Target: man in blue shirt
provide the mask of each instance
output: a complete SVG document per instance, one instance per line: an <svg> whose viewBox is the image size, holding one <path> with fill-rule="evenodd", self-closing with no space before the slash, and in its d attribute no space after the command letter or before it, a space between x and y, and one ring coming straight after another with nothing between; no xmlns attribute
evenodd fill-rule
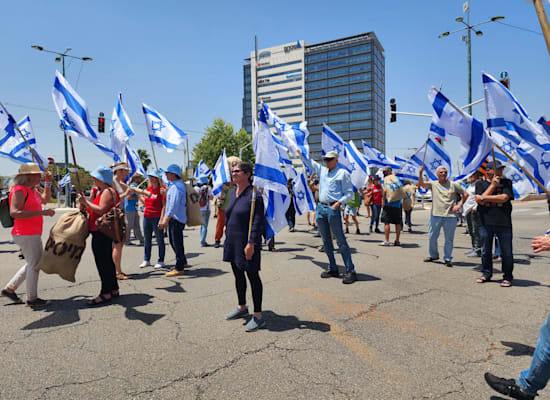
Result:
<svg viewBox="0 0 550 400"><path fill-rule="evenodd" d="M184 268L188 267L187 261L184 250L183 232L187 220L186 209L186 188L184 183L181 179L181 168L175 164L171 164L166 170L166 177L171 183L167 192L166 207L163 219L158 225L160 229L164 229L168 226L169 240L171 245L176 255L176 264L174 269L165 274L167 276L176 276L184 274Z"/></svg>
<svg viewBox="0 0 550 400"><path fill-rule="evenodd" d="M324 167L312 160L307 160L302 156L303 162L319 176L319 200L316 211L316 220L323 242L325 251L329 259L329 264L328 269L321 274L321 278L339 277L339 273L334 256L334 249L331 236L331 231L334 236L339 247L346 268L346 272L343 279L343 284L350 284L356 281L356 275L351 256L351 252L343 231L340 208L352 199L353 195L353 188L350 175L346 170L338 167L338 153L335 151L331 151L322 157L325 164Z"/></svg>

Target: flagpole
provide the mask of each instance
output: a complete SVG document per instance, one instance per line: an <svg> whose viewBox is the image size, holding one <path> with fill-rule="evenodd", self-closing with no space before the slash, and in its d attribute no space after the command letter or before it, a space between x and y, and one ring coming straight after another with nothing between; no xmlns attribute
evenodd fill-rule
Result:
<svg viewBox="0 0 550 400"><path fill-rule="evenodd" d="M69 134L69 139L71 151L73 159L73 163L76 170L76 176L78 191L81 192L83 191L82 188L81 182L79 177L78 168L75 155L74 148L72 140L72 138Z"/></svg>
<svg viewBox="0 0 550 400"><path fill-rule="evenodd" d="M550 191L539 181L528 171L522 167L519 163L515 162L517 161L505 151L497 144L495 143L494 145L510 160L518 166L524 173L542 189L546 194L550 196ZM494 156L494 150L493 152L493 158Z"/></svg>
<svg viewBox="0 0 550 400"><path fill-rule="evenodd" d="M249 220L248 238L247 243L249 239L250 240L251 231L253 222L253 218L255 210L256 196L256 188L257 187L253 186L252 200L251 204L251 208Z"/></svg>
<svg viewBox="0 0 550 400"><path fill-rule="evenodd" d="M156 170L158 171L158 166L155 153L153 144L151 140L150 139L151 148Z"/></svg>

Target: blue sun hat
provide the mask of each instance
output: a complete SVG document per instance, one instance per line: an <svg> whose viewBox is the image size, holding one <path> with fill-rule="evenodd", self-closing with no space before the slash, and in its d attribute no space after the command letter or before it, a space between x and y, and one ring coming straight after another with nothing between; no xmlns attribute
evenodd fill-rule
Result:
<svg viewBox="0 0 550 400"><path fill-rule="evenodd" d="M92 171L90 175L94 178L98 180L107 184L113 184L113 170L110 168L106 166L99 166L93 171Z"/></svg>
<svg viewBox="0 0 550 400"><path fill-rule="evenodd" d="M153 171L148 173L148 176L151 177L155 177L161 179L161 174L162 174L161 172L157 170L153 170Z"/></svg>
<svg viewBox="0 0 550 400"><path fill-rule="evenodd" d="M181 168L176 164L173 164L169 165L165 171L165 172L174 174L181 178L182 174L181 173Z"/></svg>
<svg viewBox="0 0 550 400"><path fill-rule="evenodd" d="M203 175L205 174L201 175L200 175L197 180L198 184L202 185L207 184L209 180L208 175Z"/></svg>

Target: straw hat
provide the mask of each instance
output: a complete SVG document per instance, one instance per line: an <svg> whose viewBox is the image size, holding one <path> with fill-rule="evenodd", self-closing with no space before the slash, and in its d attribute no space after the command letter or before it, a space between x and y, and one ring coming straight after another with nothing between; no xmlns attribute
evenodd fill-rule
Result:
<svg viewBox="0 0 550 400"><path fill-rule="evenodd" d="M127 163L125 162L117 162L112 166L113 172L114 172L118 170L130 170Z"/></svg>
<svg viewBox="0 0 550 400"><path fill-rule="evenodd" d="M42 173L38 165L35 163L29 162L31 163L25 163L20 166L18 173L19 175L28 174L40 174Z"/></svg>

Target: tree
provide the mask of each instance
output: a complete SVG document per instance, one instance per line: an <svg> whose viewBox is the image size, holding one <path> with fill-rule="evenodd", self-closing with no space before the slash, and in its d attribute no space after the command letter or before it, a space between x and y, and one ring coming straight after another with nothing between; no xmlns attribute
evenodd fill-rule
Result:
<svg viewBox="0 0 550 400"><path fill-rule="evenodd" d="M90 189L94 185L94 181L89 172L82 167L78 166L78 173L80 181L83 191ZM63 165L59 167L59 176L56 176L57 172L57 168L56 165L48 165L47 170L52 173L55 182L61 179L65 176L67 172ZM71 181L71 185L77 185L76 173L70 172ZM73 169L74 165L69 163L69 169Z"/></svg>
<svg viewBox="0 0 550 400"><path fill-rule="evenodd" d="M232 124L228 123L220 118L216 118L211 126L205 128L206 132L201 141L194 146L193 151L194 162L196 166L201 159L212 169L220 155L225 148L227 156L239 156L240 149L248 145L242 152L242 157L243 161L247 161L254 164L255 159L251 143L251 137L242 129L235 133Z"/></svg>
<svg viewBox="0 0 550 400"><path fill-rule="evenodd" d="M137 152L138 156L139 156L144 168L145 168L146 172L152 161L151 160L147 151L143 149L138 149Z"/></svg>

